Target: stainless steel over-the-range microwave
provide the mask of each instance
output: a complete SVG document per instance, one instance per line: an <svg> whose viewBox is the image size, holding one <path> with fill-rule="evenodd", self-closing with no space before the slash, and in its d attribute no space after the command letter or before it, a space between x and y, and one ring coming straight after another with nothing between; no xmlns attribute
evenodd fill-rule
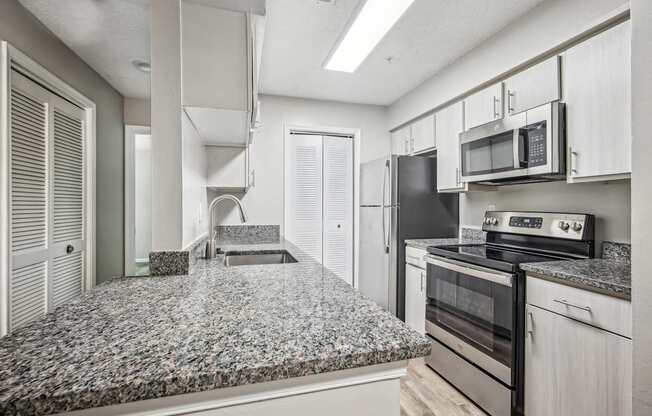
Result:
<svg viewBox="0 0 652 416"><path fill-rule="evenodd" d="M476 127L460 134L461 180L468 183L478 183L495 185L545 181L565 178L565 114L564 103L553 102L480 126Z"/></svg>

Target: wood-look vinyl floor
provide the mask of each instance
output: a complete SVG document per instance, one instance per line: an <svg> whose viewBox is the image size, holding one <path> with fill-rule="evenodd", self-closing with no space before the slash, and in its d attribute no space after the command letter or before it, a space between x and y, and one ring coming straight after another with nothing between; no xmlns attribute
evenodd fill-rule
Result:
<svg viewBox="0 0 652 416"><path fill-rule="evenodd" d="M416 359L409 362L407 375L401 379L400 398L401 416L488 416L452 386L424 363L423 359Z"/></svg>

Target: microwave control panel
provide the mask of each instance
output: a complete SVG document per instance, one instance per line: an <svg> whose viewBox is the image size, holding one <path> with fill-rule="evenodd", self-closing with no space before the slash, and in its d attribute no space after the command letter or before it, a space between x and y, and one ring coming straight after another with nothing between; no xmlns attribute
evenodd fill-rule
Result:
<svg viewBox="0 0 652 416"><path fill-rule="evenodd" d="M547 135L546 122L542 122L527 126L526 131L527 131L528 147L528 167L534 167L544 165L546 164L547 145L546 138Z"/></svg>

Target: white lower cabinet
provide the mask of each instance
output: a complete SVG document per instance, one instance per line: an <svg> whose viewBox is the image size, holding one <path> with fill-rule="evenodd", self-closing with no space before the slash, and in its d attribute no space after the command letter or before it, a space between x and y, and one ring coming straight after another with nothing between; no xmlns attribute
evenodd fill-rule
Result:
<svg viewBox="0 0 652 416"><path fill-rule="evenodd" d="M627 337L601 329L587 323L530 304L528 299L526 314L525 369L525 416L627 416L632 414L632 341ZM564 288L561 284L555 298L565 300Z"/></svg>
<svg viewBox="0 0 652 416"><path fill-rule="evenodd" d="M411 327L420 333L425 335L426 277L426 271L410 264L406 264L406 281L405 304L405 322Z"/></svg>

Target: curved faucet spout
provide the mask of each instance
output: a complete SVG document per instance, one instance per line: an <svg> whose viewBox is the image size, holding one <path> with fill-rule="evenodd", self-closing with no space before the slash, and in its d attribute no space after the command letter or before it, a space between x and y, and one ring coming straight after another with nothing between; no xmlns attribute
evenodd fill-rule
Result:
<svg viewBox="0 0 652 416"><path fill-rule="evenodd" d="M209 239L207 243L206 250L206 258L213 258L215 254L215 244L214 215L214 211L221 201L228 200L233 201L239 209L240 218L243 223L247 223L247 216L245 212L241 201L236 197L229 194L219 196L212 200L209 206L208 212L209 218Z"/></svg>

